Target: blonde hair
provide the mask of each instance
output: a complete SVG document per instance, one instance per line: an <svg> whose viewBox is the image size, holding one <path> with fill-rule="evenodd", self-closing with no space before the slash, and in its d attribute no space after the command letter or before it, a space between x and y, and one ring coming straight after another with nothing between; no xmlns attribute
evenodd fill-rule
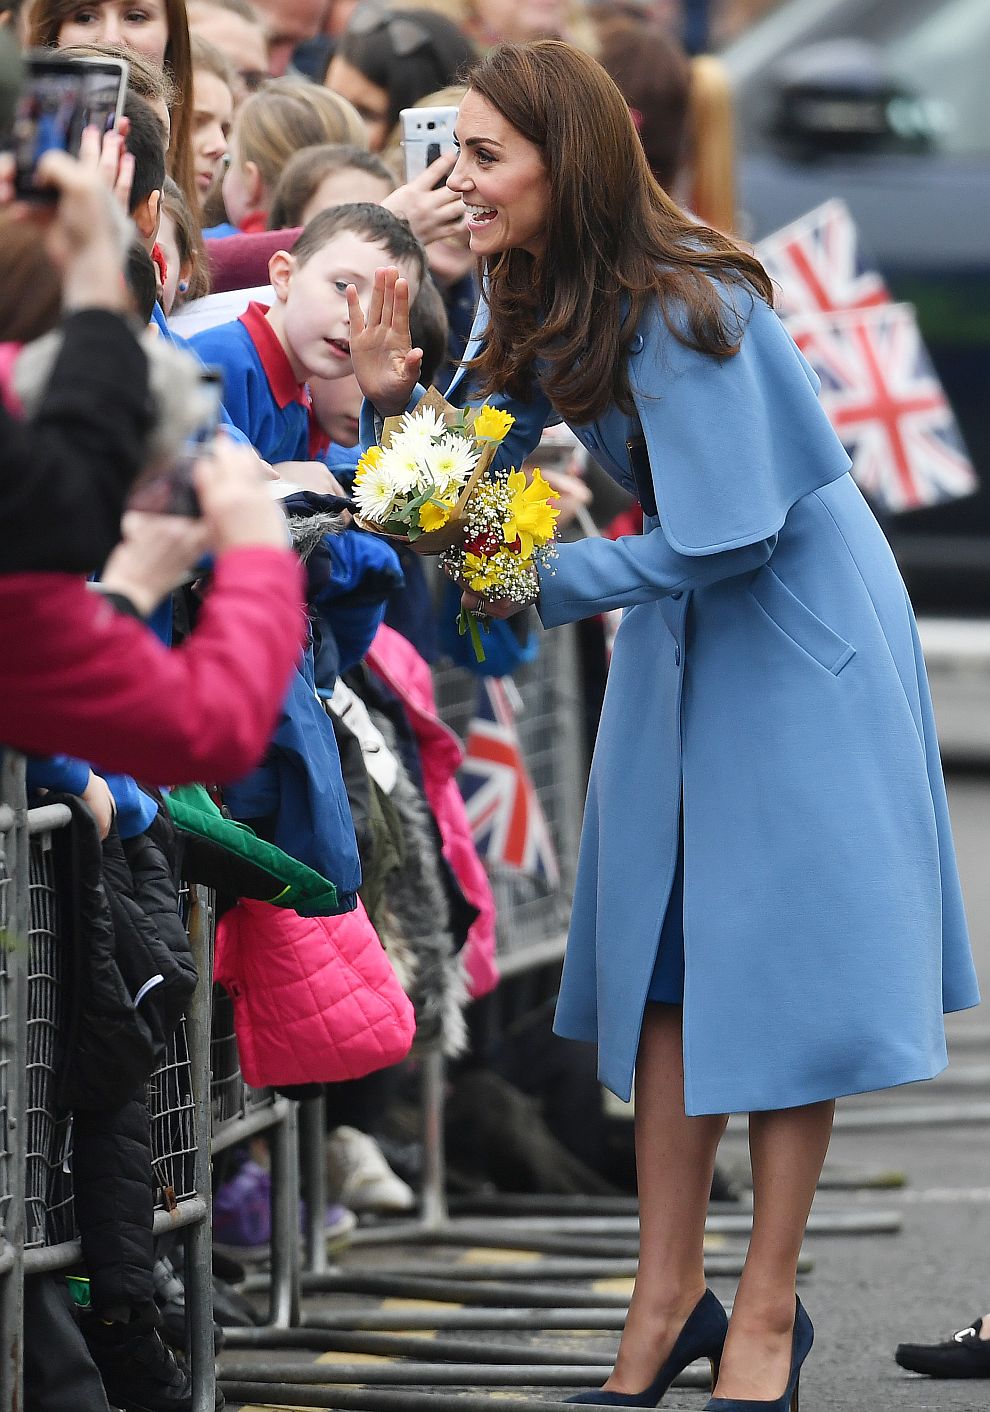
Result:
<svg viewBox="0 0 990 1412"><path fill-rule="evenodd" d="M346 99L305 79L279 78L270 81L245 100L237 115L234 136L238 163L243 166L250 161L256 165L266 193L272 194L288 159L301 148L325 143L346 143L368 149L365 125L356 110Z"/></svg>
<svg viewBox="0 0 990 1412"><path fill-rule="evenodd" d="M731 235L735 226L734 125L731 87L725 67L718 59L706 54L691 59L689 179L686 201L688 207L704 224Z"/></svg>

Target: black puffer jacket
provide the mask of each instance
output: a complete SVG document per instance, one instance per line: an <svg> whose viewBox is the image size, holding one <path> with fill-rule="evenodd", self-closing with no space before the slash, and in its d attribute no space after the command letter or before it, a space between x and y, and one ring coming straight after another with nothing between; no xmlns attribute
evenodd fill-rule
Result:
<svg viewBox="0 0 990 1412"><path fill-rule="evenodd" d="M170 830L156 821L149 832L122 844L114 829L101 846L90 814L77 800L65 797L74 815L72 828L56 834L56 875L60 899L60 928L66 966L66 1018L59 1090L63 1106L73 1110L72 1178L77 1221L96 1314L145 1308L153 1301L153 1224L155 1188L146 1084L195 986L196 974L179 910Z"/></svg>
<svg viewBox="0 0 990 1412"><path fill-rule="evenodd" d="M119 1107L149 1078L196 986L196 973L185 931L178 913L177 890L170 862L150 831L122 844L114 828L101 846L88 812L68 795L63 797L75 813L73 828L55 835L62 933L66 946L68 1008L59 1096L63 1106L76 1110L104 1111Z"/></svg>

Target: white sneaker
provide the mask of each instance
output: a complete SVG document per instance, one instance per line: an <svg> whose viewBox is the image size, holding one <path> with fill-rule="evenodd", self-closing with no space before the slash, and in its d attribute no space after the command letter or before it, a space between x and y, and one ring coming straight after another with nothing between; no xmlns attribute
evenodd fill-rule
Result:
<svg viewBox="0 0 990 1412"><path fill-rule="evenodd" d="M333 1131L327 1143L326 1157L330 1199L341 1203L355 1212L395 1212L411 1210L416 1204L415 1192L390 1167L380 1147L372 1137L352 1127L340 1126Z"/></svg>

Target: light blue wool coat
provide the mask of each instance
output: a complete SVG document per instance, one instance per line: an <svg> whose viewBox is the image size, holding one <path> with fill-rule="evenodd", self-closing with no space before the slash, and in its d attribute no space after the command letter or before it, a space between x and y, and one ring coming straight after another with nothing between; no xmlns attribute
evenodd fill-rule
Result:
<svg viewBox="0 0 990 1412"><path fill-rule="evenodd" d="M562 544L554 571L542 574L538 610L547 627L622 608L588 791L569 938L554 1029L563 1036L598 1043L600 1079L621 1098L630 1093L645 1004L674 871L683 799L685 984L683 1019L686 1111L695 1114L782 1108L933 1077L947 1062L942 1015L978 1002L927 681L910 602L884 536L848 473L849 461L817 402L818 381L769 307L736 292L744 333L738 355L721 361L688 349L672 336L657 308L648 309L630 346L629 377L649 451L659 517L646 520L642 536ZM613 408L594 425L573 428L596 461L632 489L625 442L638 428ZM535 445L551 408L539 392L527 403L491 398L518 416L504 449L514 465ZM476 401L462 372L447 394L460 405ZM481 309L467 357L476 352L487 320Z"/></svg>

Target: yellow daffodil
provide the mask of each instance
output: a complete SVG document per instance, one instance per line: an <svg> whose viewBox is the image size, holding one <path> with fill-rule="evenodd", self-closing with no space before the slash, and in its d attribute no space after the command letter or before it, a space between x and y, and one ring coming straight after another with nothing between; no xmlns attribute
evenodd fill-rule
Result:
<svg viewBox="0 0 990 1412"><path fill-rule="evenodd" d="M442 528L448 522L453 507L449 504L432 499L423 504L418 510L419 526L425 533Z"/></svg>
<svg viewBox="0 0 990 1412"><path fill-rule="evenodd" d="M534 548L546 544L553 538L559 510L549 503L554 493L537 468L533 473L532 481L528 484L524 472L514 470L509 473L507 484L511 497L504 526L504 536L506 544L512 544L518 539L520 556L526 560L533 555Z"/></svg>
<svg viewBox="0 0 990 1412"><path fill-rule="evenodd" d="M497 575L493 572L492 561L483 556L472 553L465 553L463 561L463 572L472 591L479 593L487 592L496 582Z"/></svg>
<svg viewBox="0 0 990 1412"><path fill-rule="evenodd" d="M515 419L510 413L490 406L486 404L480 410L475 417L472 430L476 439L480 439L501 442L514 424Z"/></svg>

